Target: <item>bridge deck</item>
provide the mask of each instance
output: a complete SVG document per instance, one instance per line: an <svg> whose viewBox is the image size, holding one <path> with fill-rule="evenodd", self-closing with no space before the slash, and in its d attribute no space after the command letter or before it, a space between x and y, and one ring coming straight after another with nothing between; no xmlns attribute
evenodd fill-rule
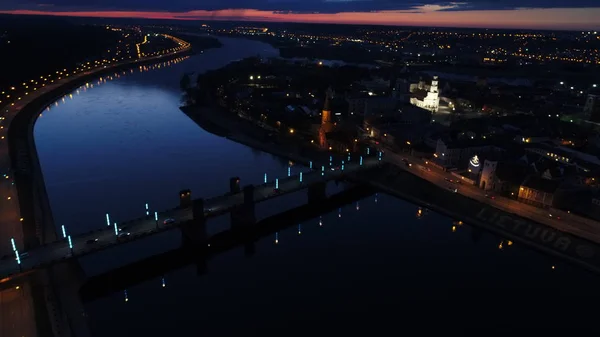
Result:
<svg viewBox="0 0 600 337"><path fill-rule="evenodd" d="M28 252L29 257L21 259L21 271L14 257L10 255L0 261L0 279L38 268L45 267L68 259L81 257L90 254L137 239L175 228L186 222L193 220L192 208L179 209L179 208L159 212L159 226L152 215L126 222L120 223L119 227L132 234L125 239L118 239L113 226L107 226L101 229L71 237L73 246L73 252L69 247L67 240L63 239L35 249ZM363 170L375 168L381 163L376 157L364 158L363 165L356 163L346 164L343 171L339 168L334 170L328 168L323 174L318 170L303 173L303 181L299 182L299 174L279 180L279 193L274 192L275 182L271 182L256 186L254 192L254 202L256 203L305 189L310 185L340 178L345 175ZM218 216L229 212L236 207L244 203L243 191L235 194L228 194L208 199L204 203L206 218ZM175 223L167 225L161 223L167 218L175 218ZM97 239L96 244L87 244L87 240Z"/></svg>

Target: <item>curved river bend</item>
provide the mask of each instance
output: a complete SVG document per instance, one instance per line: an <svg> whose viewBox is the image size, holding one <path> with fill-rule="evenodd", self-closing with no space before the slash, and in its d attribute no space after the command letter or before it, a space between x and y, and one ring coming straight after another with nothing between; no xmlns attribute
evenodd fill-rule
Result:
<svg viewBox="0 0 600 337"><path fill-rule="evenodd" d="M86 305L97 336L224 336L273 332L286 336L309 332L315 334L355 332L363 327L371 333L380 329L402 329L398 324L412 316L421 317L422 311L405 312L408 308L427 307L426 312L439 307L435 300L451 299L459 302L477 298L491 306L508 294L529 304L542 299L595 297L596 277L517 245L498 247L502 238L465 226L452 231L452 220L431 212L420 219L415 218L417 206L379 194L322 217L322 227L317 219L280 233L277 246L272 238L256 242L256 256L250 259L243 257L243 249L224 254L209 262L207 275L196 276L196 266L190 266L128 289L126 302L123 293L117 293ZM204 71L221 67L232 61L251 56L277 56L279 52L268 45L256 41L222 38L223 46L186 59L180 62L145 68L77 90L45 111L35 126L35 139L56 223L67 227L72 234L104 226L104 214L108 211L117 222L144 214L145 203L158 210L176 206L180 189L190 188L195 197L218 195L227 190L229 177L239 176L244 184L261 182L266 171L272 177L286 175L286 162L206 132L180 112L181 94L178 86L182 73ZM80 260L87 273L91 275L179 246L179 232L173 232L124 245ZM261 217L304 203L307 195L298 193L257 206L257 216ZM208 223L209 231L217 231L229 225L224 217Z"/></svg>

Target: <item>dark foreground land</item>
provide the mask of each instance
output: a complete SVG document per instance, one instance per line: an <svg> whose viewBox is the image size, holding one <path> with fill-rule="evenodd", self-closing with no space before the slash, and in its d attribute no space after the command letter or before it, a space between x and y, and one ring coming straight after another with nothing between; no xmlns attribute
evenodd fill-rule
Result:
<svg viewBox="0 0 600 337"><path fill-rule="evenodd" d="M11 86L25 82L53 73L58 69L71 69L74 65L94 56L101 55L117 45L120 36L119 32L113 31L101 26L79 26L57 18L37 17L2 15L0 19L0 52L3 62L0 63L0 87L4 90L6 86Z"/></svg>

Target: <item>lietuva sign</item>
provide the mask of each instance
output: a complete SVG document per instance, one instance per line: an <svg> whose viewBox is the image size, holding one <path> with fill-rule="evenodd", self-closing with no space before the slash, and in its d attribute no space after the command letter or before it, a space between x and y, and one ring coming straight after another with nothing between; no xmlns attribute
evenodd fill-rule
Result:
<svg viewBox="0 0 600 337"><path fill-rule="evenodd" d="M542 247L561 254L567 255L568 257L590 265L600 271L600 255L596 254L597 249L594 244L588 241L550 228L544 225L532 222L519 218L511 217L507 213L491 208L485 207L477 214L476 218L513 235Z"/></svg>

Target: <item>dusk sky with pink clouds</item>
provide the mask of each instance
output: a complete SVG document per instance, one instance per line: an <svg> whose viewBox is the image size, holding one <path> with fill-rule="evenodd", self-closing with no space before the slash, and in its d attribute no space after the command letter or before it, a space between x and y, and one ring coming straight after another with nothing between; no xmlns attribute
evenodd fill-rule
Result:
<svg viewBox="0 0 600 337"><path fill-rule="evenodd" d="M322 23L372 24L391 25L459 27L510 28L577 30L600 30L600 0L470 0L450 2L427 0L247 0L89 0L82 1L71 0L4 0L0 2L0 13L42 15L125 18L175 19L182 20L233 20Z"/></svg>

